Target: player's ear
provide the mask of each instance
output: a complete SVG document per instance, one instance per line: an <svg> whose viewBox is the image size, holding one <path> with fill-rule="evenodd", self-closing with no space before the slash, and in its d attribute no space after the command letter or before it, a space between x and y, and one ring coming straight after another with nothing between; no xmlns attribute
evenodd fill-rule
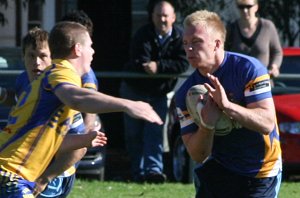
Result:
<svg viewBox="0 0 300 198"><path fill-rule="evenodd" d="M221 40L217 39L216 41L215 39L215 50L221 47Z"/></svg>
<svg viewBox="0 0 300 198"><path fill-rule="evenodd" d="M81 56L82 50L82 45L80 43L76 43L73 48L73 51L76 56Z"/></svg>

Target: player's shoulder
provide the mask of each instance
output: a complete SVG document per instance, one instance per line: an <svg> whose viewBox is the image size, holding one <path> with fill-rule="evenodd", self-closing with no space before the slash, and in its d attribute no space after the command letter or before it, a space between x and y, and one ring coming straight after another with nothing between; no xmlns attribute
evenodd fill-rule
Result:
<svg viewBox="0 0 300 198"><path fill-rule="evenodd" d="M227 64L228 63L230 63L230 65L235 66L241 69L245 69L246 70L253 67L256 68L265 68L265 66L256 58L252 56L249 56L245 54L234 52L228 52L227 50L226 55ZM243 65L243 67L239 66L242 65Z"/></svg>

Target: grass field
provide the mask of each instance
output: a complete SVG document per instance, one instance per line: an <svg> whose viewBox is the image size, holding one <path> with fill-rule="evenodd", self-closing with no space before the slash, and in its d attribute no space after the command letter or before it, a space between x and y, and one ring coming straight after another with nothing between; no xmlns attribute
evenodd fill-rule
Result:
<svg viewBox="0 0 300 198"><path fill-rule="evenodd" d="M146 198L193 198L195 194L194 188L193 184L168 183L160 185L150 184L140 184L121 182L102 182L95 180L76 179L74 188L68 198L141 198L139 197ZM279 198L300 198L300 182L290 181L292 182L283 182L280 191Z"/></svg>

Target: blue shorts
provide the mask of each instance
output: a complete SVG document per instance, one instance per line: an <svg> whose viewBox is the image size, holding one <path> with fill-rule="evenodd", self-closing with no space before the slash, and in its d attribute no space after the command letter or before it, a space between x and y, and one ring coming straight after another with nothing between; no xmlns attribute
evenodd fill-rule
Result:
<svg viewBox="0 0 300 198"><path fill-rule="evenodd" d="M281 173L274 177L262 178L253 178L239 175L225 168L214 160L211 159L202 165L195 168L195 176L196 198L277 198L281 182Z"/></svg>
<svg viewBox="0 0 300 198"><path fill-rule="evenodd" d="M40 194L39 194L38 198L48 198L52 197L59 198L65 198L70 192L74 184L75 178L75 174L72 175L68 177L57 177L50 182L47 186L45 190Z"/></svg>
<svg viewBox="0 0 300 198"><path fill-rule="evenodd" d="M15 174L7 172L0 170L0 197L3 198L34 198L33 191L35 186L35 182L30 182L26 180Z"/></svg>

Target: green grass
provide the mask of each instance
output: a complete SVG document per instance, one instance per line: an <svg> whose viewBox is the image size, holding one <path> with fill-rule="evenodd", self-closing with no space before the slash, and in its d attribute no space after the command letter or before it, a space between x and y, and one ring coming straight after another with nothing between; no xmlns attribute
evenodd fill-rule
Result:
<svg viewBox="0 0 300 198"><path fill-rule="evenodd" d="M193 184L167 183L161 185L149 184L140 184L121 182L101 182L96 180L92 180L76 179L74 187L68 198L129 198L187 198L194 198L195 194L194 188ZM300 182L283 182L280 191L279 198L300 198Z"/></svg>

